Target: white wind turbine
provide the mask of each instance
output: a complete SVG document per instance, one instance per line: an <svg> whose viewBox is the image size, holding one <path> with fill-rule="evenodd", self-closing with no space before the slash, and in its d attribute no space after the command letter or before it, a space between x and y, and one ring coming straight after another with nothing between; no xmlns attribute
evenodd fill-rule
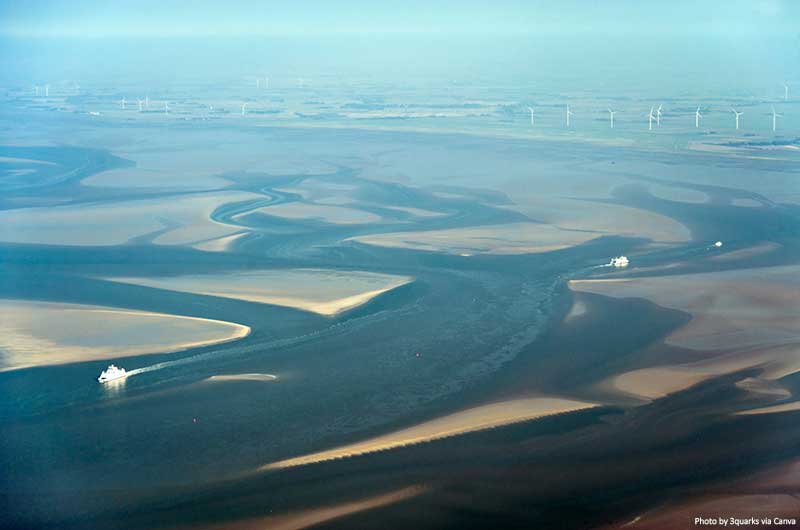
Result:
<svg viewBox="0 0 800 530"><path fill-rule="evenodd" d="M257 78L256 81L256 88L259 89L260 89L260 85L261 81L260 78Z"/></svg>
<svg viewBox="0 0 800 530"><path fill-rule="evenodd" d="M784 116L782 115L777 113L774 106L772 106L772 129L773 133L776 132L777 124L777 118Z"/></svg>
<svg viewBox="0 0 800 530"><path fill-rule="evenodd" d="M270 81L270 80L269 76L265 76L265 89L269 89Z"/></svg>
<svg viewBox="0 0 800 530"><path fill-rule="evenodd" d="M784 100L787 101L788 101L790 93L790 89L788 81L783 83L784 89Z"/></svg>
<svg viewBox="0 0 800 530"><path fill-rule="evenodd" d="M566 110L566 125L568 129L570 126L571 121L571 117L574 113L571 110L569 105L567 105Z"/></svg>
<svg viewBox="0 0 800 530"><path fill-rule="evenodd" d="M736 109L732 108L731 108L732 111L735 115L735 129L739 131L740 121L740 117L743 113L743 111L739 113Z"/></svg>
<svg viewBox="0 0 800 530"><path fill-rule="evenodd" d="M45 86L45 96L48 97L49 97L49 91L50 85L48 84L46 85Z"/></svg>
<svg viewBox="0 0 800 530"><path fill-rule="evenodd" d="M695 113L695 128L699 128L700 119L703 117L700 112L700 110L701 106L699 104L698 106Z"/></svg>
<svg viewBox="0 0 800 530"><path fill-rule="evenodd" d="M143 101L141 100L137 100L138 106L138 111L141 112L142 112L143 106Z"/></svg>
<svg viewBox="0 0 800 530"><path fill-rule="evenodd" d="M531 107L527 107L528 111L529 109L530 117L530 123L532 127L534 124L534 109Z"/></svg>
<svg viewBox="0 0 800 530"><path fill-rule="evenodd" d="M146 95L145 98L145 108L149 110L149 95Z"/></svg>
<svg viewBox="0 0 800 530"><path fill-rule="evenodd" d="M610 108L608 108L609 115L610 119L610 128L613 129L614 127L614 116L616 112L614 111Z"/></svg>
<svg viewBox="0 0 800 530"><path fill-rule="evenodd" d="M121 100L120 99L121 107L124 111L126 108L126 98L123 96Z"/></svg>
<svg viewBox="0 0 800 530"><path fill-rule="evenodd" d="M656 124L659 128L661 124L661 122L663 104L659 104L659 105L656 111Z"/></svg>
<svg viewBox="0 0 800 530"><path fill-rule="evenodd" d="M167 114L169 113L169 105L168 101L165 101L164 106L164 113Z"/></svg>
<svg viewBox="0 0 800 530"><path fill-rule="evenodd" d="M652 105L648 115L648 126L650 131L652 131L653 125L653 121L655 118L653 112L654 112L654 108Z"/></svg>
<svg viewBox="0 0 800 530"><path fill-rule="evenodd" d="M247 104L246 102L241 105L241 115L244 116L246 115L246 108Z"/></svg>

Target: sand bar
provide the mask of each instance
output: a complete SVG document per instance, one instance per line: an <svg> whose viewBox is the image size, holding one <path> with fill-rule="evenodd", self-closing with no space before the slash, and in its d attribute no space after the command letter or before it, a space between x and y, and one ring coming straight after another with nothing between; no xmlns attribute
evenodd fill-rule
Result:
<svg viewBox="0 0 800 530"><path fill-rule="evenodd" d="M552 415L595 407L596 404L568 399L549 397L524 398L489 404L468 409L422 423L418 425L356 443L268 464L257 470L262 471L305 465L411 445L476 431L493 428Z"/></svg>
<svg viewBox="0 0 800 530"><path fill-rule="evenodd" d="M249 334L250 328L239 324L199 318L85 305L0 299L0 371L29 367L118 358L125 356L171 352L238 339Z"/></svg>
<svg viewBox="0 0 800 530"><path fill-rule="evenodd" d="M340 271L316 269L287 269L282 270L240 271L221 274L191 275L146 278L140 277L108 278L114 281L183 292L223 297L295 308L327 316L331 316L356 307L383 293L413 281L413 277L392 275L361 271Z"/></svg>

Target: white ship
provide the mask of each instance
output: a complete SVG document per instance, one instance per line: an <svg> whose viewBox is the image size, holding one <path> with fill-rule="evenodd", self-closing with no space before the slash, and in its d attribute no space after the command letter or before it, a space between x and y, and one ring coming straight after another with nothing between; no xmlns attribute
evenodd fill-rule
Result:
<svg viewBox="0 0 800 530"><path fill-rule="evenodd" d="M612 259L608 265L619 268L627 267L629 264L629 259L625 256L620 256Z"/></svg>
<svg viewBox="0 0 800 530"><path fill-rule="evenodd" d="M111 363L107 369L103 371L98 378L99 383L106 383L112 381L121 379L127 377L127 373L125 369L116 366Z"/></svg>

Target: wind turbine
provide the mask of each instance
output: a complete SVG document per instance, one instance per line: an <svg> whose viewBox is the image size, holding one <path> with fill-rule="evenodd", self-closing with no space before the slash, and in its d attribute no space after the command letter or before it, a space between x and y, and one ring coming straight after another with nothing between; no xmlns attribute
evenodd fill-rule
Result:
<svg viewBox="0 0 800 530"><path fill-rule="evenodd" d="M241 105L241 115L244 116L246 115L246 108L247 104L246 102Z"/></svg>
<svg viewBox="0 0 800 530"><path fill-rule="evenodd" d="M137 100L138 106L139 113L140 112L142 112L143 105L143 101L141 100Z"/></svg>
<svg viewBox="0 0 800 530"><path fill-rule="evenodd" d="M772 108L772 129L773 133L776 132L777 124L777 118L782 117L783 115L776 113L775 107L773 105Z"/></svg>
<svg viewBox="0 0 800 530"><path fill-rule="evenodd" d="M269 76L265 76L265 89L269 89L270 80Z"/></svg>
<svg viewBox="0 0 800 530"><path fill-rule="evenodd" d="M739 131L739 127L740 121L739 119L743 112L739 112L735 110L737 109L731 108L732 111L735 115L735 129Z"/></svg>
<svg viewBox="0 0 800 530"><path fill-rule="evenodd" d="M45 86L45 96L48 97L49 97L49 91L50 85L48 84L46 85Z"/></svg>
<svg viewBox="0 0 800 530"><path fill-rule="evenodd" d="M571 110L569 105L567 105L566 110L566 125L568 129L570 126L570 119L573 114L574 114Z"/></svg>
<svg viewBox="0 0 800 530"><path fill-rule="evenodd" d="M528 111L529 109L530 117L530 121L532 127L534 124L534 109L531 107L527 107Z"/></svg>
<svg viewBox="0 0 800 530"><path fill-rule="evenodd" d="M169 113L169 105L168 101L165 101L164 106L164 113L167 114Z"/></svg>
<svg viewBox="0 0 800 530"><path fill-rule="evenodd" d="M145 108L149 110L149 95L146 95L145 98Z"/></svg>
<svg viewBox="0 0 800 530"><path fill-rule="evenodd" d="M610 128L613 129L614 127L614 116L616 112L614 111L610 108L608 108L609 115L610 119Z"/></svg>
<svg viewBox="0 0 800 530"><path fill-rule="evenodd" d="M789 93L790 89L789 84L788 82L784 82L783 85L785 90L784 91L784 100L787 101L788 101L789 97Z"/></svg>
<svg viewBox="0 0 800 530"><path fill-rule="evenodd" d="M699 123L701 118L703 117L700 112L700 105L698 105L698 106L695 113L695 127L699 129Z"/></svg>
<svg viewBox="0 0 800 530"><path fill-rule="evenodd" d="M653 115L654 108L652 105L648 115L648 123L649 129L651 132L653 127L654 113Z"/></svg>
<svg viewBox="0 0 800 530"><path fill-rule="evenodd" d="M257 89L260 89L260 82L261 82L260 78L257 78L256 81L256 85Z"/></svg>
<svg viewBox="0 0 800 530"><path fill-rule="evenodd" d="M126 108L126 98L123 96L121 100L120 99L121 107L124 111Z"/></svg>
<svg viewBox="0 0 800 530"><path fill-rule="evenodd" d="M661 121L663 104L660 104L657 109L656 112L656 124L659 128L660 127L660 123Z"/></svg>

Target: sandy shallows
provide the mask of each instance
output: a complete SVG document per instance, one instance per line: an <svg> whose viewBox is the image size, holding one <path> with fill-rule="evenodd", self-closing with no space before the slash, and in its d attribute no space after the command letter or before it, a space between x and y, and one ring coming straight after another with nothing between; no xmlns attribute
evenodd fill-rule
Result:
<svg viewBox="0 0 800 530"><path fill-rule="evenodd" d="M407 248L464 255L488 253L495 254L519 254L547 252L566 248L580 244L603 235L593 232L563 230L552 225L533 223L513 223L509 224L427 231L397 232L355 237L351 239L362 243L387 247Z"/></svg>
<svg viewBox="0 0 800 530"><path fill-rule="evenodd" d="M652 399L686 388L707 378L755 366L761 367L765 379L776 379L800 370L800 308L796 301L800 298L800 266L786 266L710 273L615 280L586 280L569 282L572 290L623 298L644 298L664 307L683 311L692 314L691 321L666 337L665 342L680 347L710 353L699 357L695 363L671 364L629 371L613 378L611 384L620 391Z"/></svg>
<svg viewBox="0 0 800 530"><path fill-rule="evenodd" d="M29 367L116 358L123 356L171 352L238 339L250 334L250 327L215 320L138 311L131 311L84 305L12 300L0 300L0 371Z"/></svg>
<svg viewBox="0 0 800 530"><path fill-rule="evenodd" d="M264 471L310 464L385 450L434 440L535 419L547 416L595 407L596 404L568 399L547 397L524 398L489 404L468 409L419 424L415 426L359 442L319 452L275 462L263 466L257 471Z"/></svg>
<svg viewBox="0 0 800 530"><path fill-rule="evenodd" d="M183 245L223 237L241 231L240 227L215 222L209 217L221 205L262 198L260 194L238 192L205 193L155 199L16 209L0 211L0 242L64 245L112 245L123 244L135 237L158 233L154 240L157 244Z"/></svg>
<svg viewBox="0 0 800 530"><path fill-rule="evenodd" d="M244 373L242 374L235 374L217 375L207 378L206 381L211 382L224 382L245 381L268 382L277 380L277 376L272 374L256 373Z"/></svg>
<svg viewBox="0 0 800 530"><path fill-rule="evenodd" d="M358 500L304 510L277 516L258 517L236 521L226 521L225 523L199 526L193 524L191 528L200 528L204 530L228 529L237 530L300 530L353 514L391 504L415 497L429 490L428 486L420 485L404 488Z"/></svg>
<svg viewBox="0 0 800 530"><path fill-rule="evenodd" d="M691 240L691 234L688 228L674 219L655 213L635 208L614 204L599 203L591 201L553 197L544 197L531 191L522 191L514 196L515 205L509 208L527 215L533 219L541 220L565 230L571 230L593 232L595 237L602 235L609 236L614 235L649 239L658 244L676 244Z"/></svg>
<svg viewBox="0 0 800 530"><path fill-rule="evenodd" d="M133 278L110 278L115 281L177 291L223 297L295 308L330 316L358 306L383 293L412 281L411 277L359 271L340 271L313 269L294 269L290 270L241 271L221 274L189 275L169 277Z"/></svg>
<svg viewBox="0 0 800 530"><path fill-rule="evenodd" d="M263 207L253 211L238 215L235 219L251 213L260 213L289 219L308 220L315 220L335 224L361 224L380 221L381 217L369 212L355 208L340 206L293 202Z"/></svg>

